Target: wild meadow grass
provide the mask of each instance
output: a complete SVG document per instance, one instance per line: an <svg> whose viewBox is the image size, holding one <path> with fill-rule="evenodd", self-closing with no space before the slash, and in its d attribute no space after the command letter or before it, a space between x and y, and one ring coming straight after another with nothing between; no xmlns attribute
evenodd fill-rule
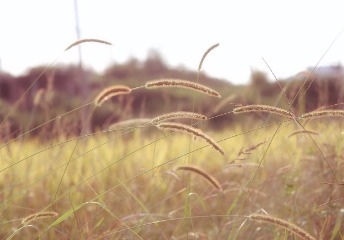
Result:
<svg viewBox="0 0 344 240"><path fill-rule="evenodd" d="M52 203L55 192L65 164L75 143L71 142L45 151L25 160L1 172L2 202L1 209L2 213L1 234L3 238L22 226L23 218L40 211L49 211L59 213L55 218L37 219L29 223L37 229L26 227L17 232L17 236L52 238L67 239L73 237L81 239L101 239L107 235L114 239L120 239L125 236L138 237L145 239L162 239L162 231L166 237L184 238L186 234L203 236L210 239L224 239L231 235L239 239L248 239L260 236L277 239L286 238L290 233L247 220L251 213L268 213L296 224L315 236L323 234L325 239L333 234L337 240L343 230L341 225L334 235L337 220L341 222L342 206L344 190L340 185L333 185L331 173L314 146L305 134L288 138L287 134L295 130L293 126L284 127L276 136L252 186L248 189L249 184L257 169L268 143L263 144L247 154L242 154L242 148L249 148L261 142L270 140L277 126L274 125L247 133L241 126L225 129L220 133L213 133L215 138L226 152L226 157L223 157L202 141L191 139L188 135L175 134L165 137L166 133L154 129L138 129L103 146L95 149L100 143L107 142L121 133L114 132L86 138L80 142L63 180L58 198ZM316 140L339 179L343 179L343 143L340 122L335 122L328 128L327 121L313 124L311 128L320 131ZM12 144L1 150L2 162L1 169L45 147L39 140L30 140ZM179 171L175 169L186 164L196 166L205 170L221 184L222 192L217 191L206 179L186 171ZM190 140L193 153L190 158ZM242 197L249 194L244 202ZM90 150L89 154L81 155Z"/></svg>
<svg viewBox="0 0 344 240"><path fill-rule="evenodd" d="M38 135L30 136L31 130L24 131L19 137L9 140L0 138L0 200L0 239L225 239L343 239L344 167L344 127L339 110L320 110L298 116L288 109L258 104L227 107L221 112L219 107L214 106L217 115L205 115L195 112L179 111L118 122L105 129L100 129L88 134L85 126L80 126L82 136L71 137L65 129L61 128L58 137L47 140ZM122 94L132 94L138 89L148 91L182 87L206 98L221 97L216 90L199 84L197 80L165 79L150 81L133 89L123 85L102 89L96 99L79 107L90 109L85 124L96 110L111 102L106 101ZM210 122L227 115L232 115L235 123L219 129L210 128ZM66 117L79 108L53 118L38 126L34 130ZM87 39L72 43L66 50L84 42L109 43L103 40ZM202 69L205 58L219 44L215 44L206 51L201 59L198 70ZM232 96L222 96L225 102L231 101ZM198 109L194 102L190 102L194 109ZM8 114L0 126L7 120Z"/></svg>

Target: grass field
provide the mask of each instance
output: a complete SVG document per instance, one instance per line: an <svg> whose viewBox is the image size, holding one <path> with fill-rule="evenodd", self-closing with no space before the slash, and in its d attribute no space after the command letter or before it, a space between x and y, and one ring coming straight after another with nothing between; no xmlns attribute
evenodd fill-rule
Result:
<svg viewBox="0 0 344 240"><path fill-rule="evenodd" d="M5 238L14 233L15 237L31 239L39 236L43 239L102 239L108 237L112 239L172 239L198 238L203 239L288 239L292 234L275 226L248 220L249 215L255 213L267 213L300 226L314 236L324 239L341 239L343 229L342 223L344 188L340 185L333 185L334 179L343 179L343 142L341 121L319 120L307 126L318 133L312 136L321 150L321 153L306 133L288 136L299 129L291 122L285 122L272 140L279 123L273 121L265 127L263 122L244 128L240 126L209 133L226 152L224 157L203 141L182 134L162 131L154 127L146 127L142 129L114 131L80 139L72 157L75 140L55 147L32 139L13 143L1 149L2 162L1 169L1 210L2 214L1 237ZM222 192L213 187L205 178L191 171L176 170L177 166L193 165L204 170L220 183ZM22 223L23 218L39 211L59 213L57 217L38 218L26 223ZM55 200L56 191L66 164L71 159ZM206 129L205 123L200 123L198 127ZM39 153L34 153L49 148Z"/></svg>

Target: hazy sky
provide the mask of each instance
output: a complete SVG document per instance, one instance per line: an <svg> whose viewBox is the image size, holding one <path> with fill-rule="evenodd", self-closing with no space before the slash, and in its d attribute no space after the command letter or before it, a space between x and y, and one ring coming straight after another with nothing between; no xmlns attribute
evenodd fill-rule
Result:
<svg viewBox="0 0 344 240"><path fill-rule="evenodd" d="M82 45L84 64L98 71L105 69L112 62L123 62L131 56L141 59L146 59L148 49L157 49L170 66L183 65L188 68L196 70L200 59L206 49L216 43L220 43L219 47L209 54L203 65L204 71L211 76L225 78L234 83L243 83L248 81L251 68L269 72L268 68L262 60L262 56L267 60L277 77L287 77L315 65L334 39L344 26L344 0L312 1L279 1L275 0L245 1L226 1L178 0L168 1L156 0L132 1L101 0L95 1L78 0L81 38L97 38L112 42L113 46L88 43ZM77 63L77 47L62 55L61 54L66 47L76 40L74 0L0 0L0 57L2 70L18 75L24 72L27 68L42 64L49 64L60 55L58 63ZM321 65L344 63L344 34L342 34L325 57Z"/></svg>

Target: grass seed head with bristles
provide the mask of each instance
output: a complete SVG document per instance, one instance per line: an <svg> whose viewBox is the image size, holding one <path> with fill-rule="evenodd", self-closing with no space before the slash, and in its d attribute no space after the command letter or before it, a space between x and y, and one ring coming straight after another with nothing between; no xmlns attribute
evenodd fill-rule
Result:
<svg viewBox="0 0 344 240"><path fill-rule="evenodd" d="M233 112L234 114L238 114L252 112L265 112L274 114L282 116L290 119L294 119L294 117L295 117L293 113L284 109L271 106L267 105L245 105L247 106L243 106L234 108Z"/></svg>
<svg viewBox="0 0 344 240"><path fill-rule="evenodd" d="M251 154L253 150L255 150L262 145L266 144L268 141L264 141L262 142L261 142L257 144L251 146L241 150L240 152L244 154Z"/></svg>
<svg viewBox="0 0 344 240"><path fill-rule="evenodd" d="M30 215L22 219L22 224L25 224L33 220L44 218L57 217L59 214L56 212L49 211L45 212L41 212L33 214Z"/></svg>
<svg viewBox="0 0 344 240"><path fill-rule="evenodd" d="M163 114L152 119L151 123L154 124L168 120L177 119L188 119L203 120L207 120L207 118L205 115L197 113L191 112L181 111L177 111L179 112L173 112L165 114Z"/></svg>
<svg viewBox="0 0 344 240"><path fill-rule="evenodd" d="M305 240L315 240L315 238L309 234L309 233L297 226L292 223L285 221L285 220L274 217L268 215L258 214L251 214L249 217L250 220L260 221L275 225L281 227L294 234L298 236L302 239Z"/></svg>
<svg viewBox="0 0 344 240"><path fill-rule="evenodd" d="M197 129L187 125L179 123L167 122L157 125L157 127L164 130L167 130L185 133L198 137L199 137L203 139L208 143L216 150L223 155L225 155L224 151L214 140L199 129Z"/></svg>
<svg viewBox="0 0 344 240"><path fill-rule="evenodd" d="M148 118L138 118L134 119L131 119L123 121L118 122L111 125L110 125L108 129L110 130L114 130L118 129L122 127L137 127L146 126L151 123L152 119Z"/></svg>
<svg viewBox="0 0 344 240"><path fill-rule="evenodd" d="M211 51L220 45L218 42L217 44L215 44L208 49L207 50L203 55L201 60L199 64L198 71L200 71L202 67L204 60L209 53Z"/></svg>
<svg viewBox="0 0 344 240"><path fill-rule="evenodd" d="M174 87L185 88L189 89L206 94L210 96L221 98L221 95L216 91L212 89L201 84L195 83L187 80L175 79L162 79L160 80L154 80L146 82L145 87L148 89L155 88Z"/></svg>
<svg viewBox="0 0 344 240"><path fill-rule="evenodd" d="M175 169L177 170L184 170L193 172L198 174L205 178L211 184L218 190L222 192L222 188L220 184L217 180L217 179L212 176L208 173L201 169L194 166L180 166Z"/></svg>
<svg viewBox="0 0 344 240"><path fill-rule="evenodd" d="M316 110L318 111L314 111L307 113L304 114L299 118L304 119L309 119L325 117L344 117L344 110Z"/></svg>
<svg viewBox="0 0 344 240"><path fill-rule="evenodd" d="M110 42L98 39L82 39L75 41L75 42L68 46L65 50L66 51L82 43L89 42L95 42L104 44L109 45L113 45Z"/></svg>
<svg viewBox="0 0 344 240"><path fill-rule="evenodd" d="M97 96L94 101L97 108L98 107L102 105L102 104L111 98L118 95L128 94L131 92L131 88L128 87L123 85L116 85L109 87L102 90Z"/></svg>

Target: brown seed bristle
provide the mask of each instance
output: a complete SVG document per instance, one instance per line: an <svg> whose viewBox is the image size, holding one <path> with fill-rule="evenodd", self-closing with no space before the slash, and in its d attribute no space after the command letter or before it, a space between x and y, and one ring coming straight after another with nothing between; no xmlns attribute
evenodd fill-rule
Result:
<svg viewBox="0 0 344 240"><path fill-rule="evenodd" d="M324 117L344 117L344 110L332 110L328 109L330 110L320 110L314 111L307 113L304 114L299 118L304 119L310 119Z"/></svg>
<svg viewBox="0 0 344 240"><path fill-rule="evenodd" d="M65 50L66 51L72 48L73 47L78 45L82 43L89 42L95 42L104 44L108 45L112 45L111 43L103 40L97 39L93 39L89 38L91 39L81 39L76 41L67 47Z"/></svg>
<svg viewBox="0 0 344 240"><path fill-rule="evenodd" d="M199 129L197 129L187 125L179 123L167 122L160 123L160 124L156 126L161 129L175 131L181 132L193 135L194 136L202 138L208 143L216 150L222 154L223 155L225 154L223 150L211 137L207 135Z"/></svg>
<svg viewBox="0 0 344 240"><path fill-rule="evenodd" d="M109 99L113 97L118 95L127 94L131 92L131 90L129 87L122 85L116 85L104 89L101 91L95 99L95 104L98 108L100 106Z"/></svg>
<svg viewBox="0 0 344 240"><path fill-rule="evenodd" d="M265 222L276 225L283 228L300 237L301 239L306 240L315 240L315 238L309 234L309 233L297 226L292 223L286 221L278 218L267 215L259 214L251 214L249 217L250 220L255 220Z"/></svg>
<svg viewBox="0 0 344 240"><path fill-rule="evenodd" d="M215 44L208 49L206 51L203 55L201 60L199 64L198 71L200 71L202 67L204 60L209 53L211 51L220 45L218 42L217 44Z"/></svg>
<svg viewBox="0 0 344 240"><path fill-rule="evenodd" d="M163 79L159 80L155 80L146 82L145 86L147 89L154 88L173 87L177 87L190 89L199 92L206 94L210 96L217 97L221 98L221 95L216 91L210 88L203 85L186 80L174 79Z"/></svg>
<svg viewBox="0 0 344 240"><path fill-rule="evenodd" d="M295 117L293 113L284 109L271 106L267 105L245 105L247 106L243 106L234 108L233 112L234 114L238 114L252 112L264 112L271 113L286 117L286 118L293 119Z"/></svg>
<svg viewBox="0 0 344 240"><path fill-rule="evenodd" d="M179 112L173 112L165 114L158 116L153 119L152 119L151 123L154 124L168 120L177 119L191 119L202 120L206 120L207 118L205 115L197 113L191 112L181 111L177 111Z"/></svg>
<svg viewBox="0 0 344 240"><path fill-rule="evenodd" d="M56 212L49 211L47 212L41 212L33 214L30 215L22 219L22 224L24 224L37 219L42 218L57 217L58 215L58 213Z"/></svg>
<svg viewBox="0 0 344 240"><path fill-rule="evenodd" d="M212 176L208 173L201 169L194 166L180 166L175 169L177 170L184 170L193 172L198 174L205 178L211 184L218 190L222 192L222 188L219 182Z"/></svg>

